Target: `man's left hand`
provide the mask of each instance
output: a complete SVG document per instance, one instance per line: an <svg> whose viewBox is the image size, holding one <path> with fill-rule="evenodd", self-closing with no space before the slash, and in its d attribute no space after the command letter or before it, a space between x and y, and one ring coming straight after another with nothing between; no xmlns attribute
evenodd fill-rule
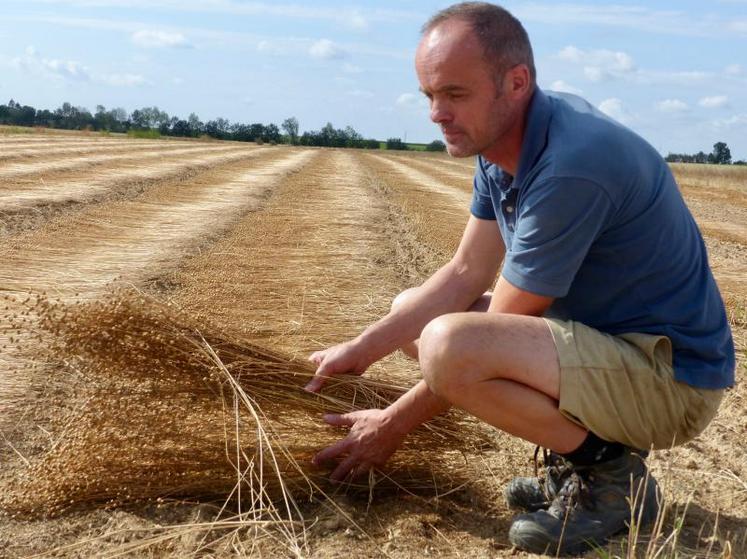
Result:
<svg viewBox="0 0 747 559"><path fill-rule="evenodd" d="M374 467L382 466L397 449L405 438L406 432L402 432L387 410L371 409L342 414L326 414L323 419L332 426L350 426L350 431L345 438L333 445L319 452L313 459L313 463L318 465L324 462L338 458L342 459L330 476L330 480L339 482L348 478L353 479L366 473Z"/></svg>

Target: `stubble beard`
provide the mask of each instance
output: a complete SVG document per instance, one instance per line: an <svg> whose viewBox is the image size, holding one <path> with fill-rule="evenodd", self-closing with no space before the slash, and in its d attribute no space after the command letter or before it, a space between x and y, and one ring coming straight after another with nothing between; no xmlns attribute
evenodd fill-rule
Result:
<svg viewBox="0 0 747 559"><path fill-rule="evenodd" d="M470 140L470 145L465 147L449 144L447 141L447 152L451 157L458 158L466 158L476 156L480 151L475 148L474 144Z"/></svg>
<svg viewBox="0 0 747 559"><path fill-rule="evenodd" d="M502 94L499 93L493 100L493 109L488 114L488 119L491 124L487 137L483 142L478 143L475 139L464 133L459 144L450 144L446 140L447 152L451 157L458 158L464 158L473 157L483 153L496 146L506 135L511 126L510 113L506 108L501 105Z"/></svg>

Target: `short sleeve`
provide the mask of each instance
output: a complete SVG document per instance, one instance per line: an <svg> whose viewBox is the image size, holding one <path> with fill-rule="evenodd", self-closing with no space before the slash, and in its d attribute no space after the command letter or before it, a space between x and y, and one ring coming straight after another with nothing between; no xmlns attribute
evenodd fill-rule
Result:
<svg viewBox="0 0 747 559"><path fill-rule="evenodd" d="M507 281L519 288L538 295L553 297L562 297L566 295L592 244L608 226L615 210L613 202L602 186L588 180L564 178L555 178L529 186L519 203L514 236L506 254L502 274Z"/></svg>
<svg viewBox="0 0 747 559"><path fill-rule="evenodd" d="M470 210L473 215L479 219L492 220L496 220L495 212L490 194L490 187L489 178L485 171L482 158L477 157L473 185L473 196Z"/></svg>

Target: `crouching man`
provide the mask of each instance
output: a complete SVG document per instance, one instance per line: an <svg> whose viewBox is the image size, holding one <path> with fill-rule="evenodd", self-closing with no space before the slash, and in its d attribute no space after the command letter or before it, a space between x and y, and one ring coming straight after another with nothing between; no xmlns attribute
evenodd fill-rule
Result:
<svg viewBox="0 0 747 559"><path fill-rule="evenodd" d="M508 535L513 544L530 552L573 553L603 542L623 528L633 512L646 522L656 517L660 493L644 462L648 450L682 444L699 434L715 415L724 391L734 380L734 347L723 304L710 270L703 240L664 160L644 139L604 116L578 97L545 93L537 87L531 46L523 26L503 8L469 1L440 11L425 25L415 60L421 88L430 101L431 119L441 127L450 156L477 157L471 214L455 256L428 280L396 297L391 312L353 339L311 355L319 370L307 389L317 392L329 375L363 371L398 348L419 361L424 379L388 408L328 417L329 423L351 427L346 438L317 454L315 462L338 461L331 478L341 480L383 465L413 428L455 405L496 428L548 449L546 479L518 478L509 483L505 492L509 506L526 511L515 519ZM637 495L632 512L630 495Z"/></svg>

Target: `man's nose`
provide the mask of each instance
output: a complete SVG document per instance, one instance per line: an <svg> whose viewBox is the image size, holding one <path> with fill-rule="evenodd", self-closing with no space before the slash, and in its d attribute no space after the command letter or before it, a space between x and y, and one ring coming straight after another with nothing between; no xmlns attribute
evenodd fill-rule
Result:
<svg viewBox="0 0 747 559"><path fill-rule="evenodd" d="M430 117L433 122L439 124L445 123L451 121L453 117L446 103L441 101L433 100L430 107Z"/></svg>

